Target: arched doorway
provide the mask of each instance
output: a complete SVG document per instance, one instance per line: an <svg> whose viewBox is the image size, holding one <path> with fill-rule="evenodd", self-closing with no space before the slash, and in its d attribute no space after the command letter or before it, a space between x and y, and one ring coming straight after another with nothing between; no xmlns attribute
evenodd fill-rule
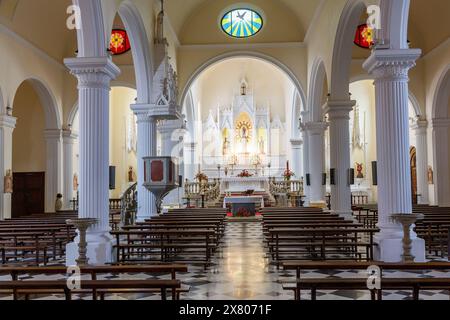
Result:
<svg viewBox="0 0 450 320"><path fill-rule="evenodd" d="M12 151L12 172L16 179L12 200L15 204L12 209L13 215L18 216L33 213L54 212L54 204L57 194L62 192L62 165L61 116L54 96L46 84L34 77L23 81L16 91L13 106L13 116L17 118L17 124L13 134Z"/></svg>

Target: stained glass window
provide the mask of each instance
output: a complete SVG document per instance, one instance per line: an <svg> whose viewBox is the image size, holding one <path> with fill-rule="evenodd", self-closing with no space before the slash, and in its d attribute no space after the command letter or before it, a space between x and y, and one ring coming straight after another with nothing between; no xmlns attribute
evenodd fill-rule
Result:
<svg viewBox="0 0 450 320"><path fill-rule="evenodd" d="M126 31L121 29L113 29L111 34L110 45L110 50L113 55L118 55L123 54L127 52L131 49L131 47L128 36Z"/></svg>
<svg viewBox="0 0 450 320"><path fill-rule="evenodd" d="M224 15L221 21L221 25L224 32L230 36L237 38L247 38L255 35L262 29L263 25L263 20L260 14L250 9L235 9L230 11Z"/></svg>
<svg viewBox="0 0 450 320"><path fill-rule="evenodd" d="M365 24L358 26L355 37L354 43L358 46L362 48L368 49L372 47L374 43L374 33L372 29L366 24Z"/></svg>

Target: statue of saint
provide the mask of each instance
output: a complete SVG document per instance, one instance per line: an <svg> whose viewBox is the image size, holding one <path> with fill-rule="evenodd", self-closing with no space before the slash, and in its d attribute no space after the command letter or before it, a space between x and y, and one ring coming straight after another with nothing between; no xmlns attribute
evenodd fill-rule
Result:
<svg viewBox="0 0 450 320"><path fill-rule="evenodd" d="M433 170L431 166L429 166L428 169L428 183L429 185L433 185L434 183L434 175Z"/></svg>
<svg viewBox="0 0 450 320"><path fill-rule="evenodd" d="M134 182L134 176L133 167L131 166L129 167L128 176L128 182Z"/></svg>
<svg viewBox="0 0 450 320"><path fill-rule="evenodd" d="M230 144L227 137L225 137L223 144L223 155L227 155L228 153L229 148Z"/></svg>
<svg viewBox="0 0 450 320"><path fill-rule="evenodd" d="M155 42L160 44L163 43L164 43L164 1L162 0L161 3L161 10L159 14L158 15L156 24L156 33Z"/></svg>
<svg viewBox="0 0 450 320"><path fill-rule="evenodd" d="M78 176L76 172L73 177L73 191L77 191L78 189L79 184L78 183Z"/></svg>
<svg viewBox="0 0 450 320"><path fill-rule="evenodd" d="M259 144L259 150L260 154L264 154L265 152L265 142L263 137L260 137Z"/></svg>
<svg viewBox="0 0 450 320"><path fill-rule="evenodd" d="M4 178L4 193L13 193L13 178L11 170L8 170L5 177Z"/></svg>

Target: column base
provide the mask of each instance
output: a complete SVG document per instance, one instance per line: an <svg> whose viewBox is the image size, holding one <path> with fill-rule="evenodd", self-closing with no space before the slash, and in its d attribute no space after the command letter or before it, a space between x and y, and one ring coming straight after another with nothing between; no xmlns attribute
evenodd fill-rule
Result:
<svg viewBox="0 0 450 320"><path fill-rule="evenodd" d="M383 237L378 234L374 236L374 241L376 245L374 248L374 258L376 261L391 262L402 262L403 244L402 237L388 238ZM412 239L412 246L411 253L415 258L415 262L426 262L425 251L426 253L425 244L425 240L416 237Z"/></svg>
<svg viewBox="0 0 450 320"><path fill-rule="evenodd" d="M116 256L113 248L114 244L114 240L109 232L103 232L99 233L89 233L86 235L87 247L87 257L89 258L88 265L104 265L110 263L114 263ZM71 266L76 265L76 260L78 257L78 246L79 238L78 235L75 239L75 241L66 245L66 266Z"/></svg>

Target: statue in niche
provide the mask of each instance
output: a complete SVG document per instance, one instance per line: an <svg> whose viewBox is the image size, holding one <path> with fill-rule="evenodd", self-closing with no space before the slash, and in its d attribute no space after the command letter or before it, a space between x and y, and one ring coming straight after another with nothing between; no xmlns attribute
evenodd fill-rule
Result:
<svg viewBox="0 0 450 320"><path fill-rule="evenodd" d="M73 191L77 191L78 189L79 184L78 181L78 176L76 172L73 177Z"/></svg>
<svg viewBox="0 0 450 320"><path fill-rule="evenodd" d="M8 170L4 178L4 193L10 194L13 193L13 178L11 170Z"/></svg>
<svg viewBox="0 0 450 320"><path fill-rule="evenodd" d="M134 183L134 174L133 167L131 166L129 167L128 176L128 182L132 183L133 181Z"/></svg>
<svg viewBox="0 0 450 320"><path fill-rule="evenodd" d="M163 43L164 43L164 2L165 1L161 0L161 10L159 14L158 15L156 25L156 33L155 42L160 44Z"/></svg>
<svg viewBox="0 0 450 320"><path fill-rule="evenodd" d="M433 185L434 183L434 174L433 170L431 166L429 166L428 169L428 183L429 185Z"/></svg>
<svg viewBox="0 0 450 320"><path fill-rule="evenodd" d="M223 144L223 155L227 155L229 150L230 144L227 137L225 137Z"/></svg>
<svg viewBox="0 0 450 320"><path fill-rule="evenodd" d="M263 137L260 137L259 144L259 150L260 154L264 154L265 152L265 142Z"/></svg>

